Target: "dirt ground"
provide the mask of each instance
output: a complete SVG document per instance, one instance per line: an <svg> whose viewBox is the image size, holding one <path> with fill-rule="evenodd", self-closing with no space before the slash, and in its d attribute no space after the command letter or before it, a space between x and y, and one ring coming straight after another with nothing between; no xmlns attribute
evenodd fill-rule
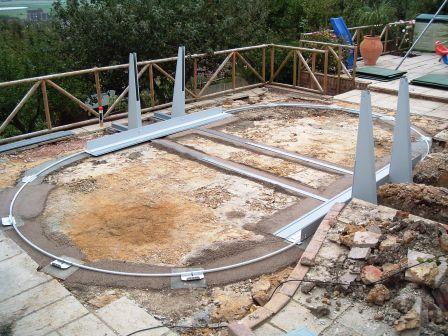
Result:
<svg viewBox="0 0 448 336"><path fill-rule="evenodd" d="M421 217L430 219L441 223L448 224L448 188L431 186L422 184L413 184L388 184L381 186L378 190L379 202L383 205L408 212Z"/></svg>
<svg viewBox="0 0 448 336"><path fill-rule="evenodd" d="M228 144L221 143L198 135L190 135L175 140L181 144L190 147L210 155L259 169L273 174L291 179L314 188L319 188L326 187L333 183L339 176L332 174L309 168L298 163L254 152Z"/></svg>
<svg viewBox="0 0 448 336"><path fill-rule="evenodd" d="M38 147L12 153L0 154L0 189L9 187L14 185L21 176L24 171L32 168L42 163L55 158L59 156L72 154L84 148L87 141L101 134L96 135L91 135L63 140L53 143L45 144Z"/></svg>
<svg viewBox="0 0 448 336"><path fill-rule="evenodd" d="M353 167L355 154L358 119L356 115L336 111L289 108L275 108L267 110L250 110L238 113L239 121L220 128L221 131L279 148L335 163L347 167ZM375 153L377 158L386 156L390 154L391 145L392 129L378 122L374 122Z"/></svg>
<svg viewBox="0 0 448 336"><path fill-rule="evenodd" d="M41 218L51 233L61 231L71 239L85 255L86 261L115 260L149 263L156 265L188 265L189 259L198 257L204 249L211 250L240 241L261 242L264 236L244 229L244 225L258 222L263 218L298 201L298 197L286 194L252 181L224 173L177 155L160 150L150 145L144 145L95 159L88 159L81 163L65 169L48 177L47 182L56 184L56 188L51 192Z"/></svg>
<svg viewBox="0 0 448 336"><path fill-rule="evenodd" d="M150 290L115 288L96 286L88 286L77 284L72 284L67 288L84 304L91 309L98 309L119 298L125 296L133 300L159 320L168 325L209 325L215 323L234 321L241 318L253 310L258 304L255 299L260 294L267 296L283 281L287 278L292 269L289 267L274 273L266 274L260 277L230 284L225 286L190 289L166 290ZM181 335L227 335L226 330L196 329L192 331L185 330Z"/></svg>

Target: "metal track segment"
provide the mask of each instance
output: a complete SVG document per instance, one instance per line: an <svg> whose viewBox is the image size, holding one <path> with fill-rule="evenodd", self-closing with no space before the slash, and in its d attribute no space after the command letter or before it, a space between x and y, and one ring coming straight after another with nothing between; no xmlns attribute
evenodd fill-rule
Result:
<svg viewBox="0 0 448 336"><path fill-rule="evenodd" d="M236 142L275 153L287 157L295 159L309 163L342 173L352 175L353 172L344 168L324 162L305 156L293 153L274 147L266 145L256 143L252 141L242 138L234 136L231 136L225 133L207 128L202 127L198 129L203 132Z"/></svg>
<svg viewBox="0 0 448 336"><path fill-rule="evenodd" d="M200 160L206 162L230 171L236 172L242 175L266 182L270 184L276 185L282 188L290 191L294 193L299 194L316 199L323 202L327 202L329 200L323 197L306 191L295 187L263 176L246 170L240 169L231 165L219 161L212 158L205 157Z"/></svg>

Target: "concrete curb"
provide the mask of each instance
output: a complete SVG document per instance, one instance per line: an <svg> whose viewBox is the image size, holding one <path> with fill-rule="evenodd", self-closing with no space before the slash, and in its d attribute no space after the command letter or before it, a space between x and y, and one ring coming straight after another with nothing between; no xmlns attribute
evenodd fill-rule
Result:
<svg viewBox="0 0 448 336"><path fill-rule="evenodd" d="M302 282L290 280L303 280L311 266L313 266L315 258L330 228L334 226L337 218L345 205L344 203L336 203L329 211L320 224L313 237L293 270L286 281L280 288L265 305L257 308L256 310L239 321L231 323L228 327L229 334L232 336L256 336L251 330L260 325L279 312L282 308L286 306L299 287Z"/></svg>

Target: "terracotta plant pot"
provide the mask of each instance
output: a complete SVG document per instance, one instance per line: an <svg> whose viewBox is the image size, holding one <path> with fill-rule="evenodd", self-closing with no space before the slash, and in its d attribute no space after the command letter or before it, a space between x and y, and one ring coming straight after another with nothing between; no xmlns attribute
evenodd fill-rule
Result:
<svg viewBox="0 0 448 336"><path fill-rule="evenodd" d="M376 63L383 50L383 46L381 41L381 37L379 36L366 35L360 45L360 49L361 55L363 58L365 66L371 66L376 65Z"/></svg>

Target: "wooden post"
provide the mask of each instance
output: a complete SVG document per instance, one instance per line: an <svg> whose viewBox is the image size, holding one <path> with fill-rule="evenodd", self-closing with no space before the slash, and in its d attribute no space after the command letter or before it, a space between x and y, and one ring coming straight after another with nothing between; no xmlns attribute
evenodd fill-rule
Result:
<svg viewBox="0 0 448 336"><path fill-rule="evenodd" d="M44 110L47 124L47 128L50 130L52 129L52 125L50 112L49 107L48 97L45 80L43 80L41 84L41 89L43 98Z"/></svg>
<svg viewBox="0 0 448 336"><path fill-rule="evenodd" d="M323 84L324 94L327 95L328 91L328 53L328 46L325 47L324 64L324 75Z"/></svg>
<svg viewBox="0 0 448 336"><path fill-rule="evenodd" d="M296 79L297 83L297 86L300 86L301 80L302 64L302 60L299 56L297 71L298 71L297 80ZM300 53L300 51L296 51L296 54Z"/></svg>
<svg viewBox="0 0 448 336"><path fill-rule="evenodd" d="M236 52L233 52L232 55L232 89L235 90L236 88Z"/></svg>
<svg viewBox="0 0 448 336"><path fill-rule="evenodd" d="M198 62L196 58L194 59L193 68L193 91L194 95L197 95L197 88L198 70Z"/></svg>
<svg viewBox="0 0 448 336"><path fill-rule="evenodd" d="M356 74L357 62L358 46L355 46L354 51L354 60L353 65L352 72L353 88L356 88Z"/></svg>
<svg viewBox="0 0 448 336"><path fill-rule="evenodd" d="M148 68L149 83L150 93L151 106L154 107L155 105L155 97L154 86L153 67L151 63Z"/></svg>
<svg viewBox="0 0 448 336"><path fill-rule="evenodd" d="M95 78L95 82L97 97L98 106L103 106L102 97L102 92L101 88L99 71L96 69L95 68L94 74Z"/></svg>
<svg viewBox="0 0 448 336"><path fill-rule="evenodd" d="M341 46L339 46L338 48L338 52L337 69L337 94L341 93L340 92L341 78L341 69L342 55L343 51Z"/></svg>
<svg viewBox="0 0 448 336"><path fill-rule="evenodd" d="M314 75L316 71L316 53L314 52L312 52L312 59L311 70ZM313 89L314 89L314 83L311 79L310 77L310 85L311 83L310 88ZM317 77L316 78L317 80Z"/></svg>
<svg viewBox="0 0 448 336"><path fill-rule="evenodd" d="M273 46L271 46L270 55L270 81L268 82L272 83L274 78L274 74L275 60L275 47Z"/></svg>
<svg viewBox="0 0 448 336"><path fill-rule="evenodd" d="M266 82L266 50L265 46L262 50L262 72L263 82Z"/></svg>
<svg viewBox="0 0 448 336"><path fill-rule="evenodd" d="M94 71L95 83L97 97L98 109L98 113L101 114L100 111L100 106L102 109L103 104L102 103L102 97L100 80L99 73L96 67ZM104 126L103 125L102 119L100 115L100 127ZM90 113L88 110L87 112L90 117Z"/></svg>
<svg viewBox="0 0 448 336"><path fill-rule="evenodd" d="M296 86L297 76L297 54L295 51L293 54L293 79L292 77L293 86Z"/></svg>

